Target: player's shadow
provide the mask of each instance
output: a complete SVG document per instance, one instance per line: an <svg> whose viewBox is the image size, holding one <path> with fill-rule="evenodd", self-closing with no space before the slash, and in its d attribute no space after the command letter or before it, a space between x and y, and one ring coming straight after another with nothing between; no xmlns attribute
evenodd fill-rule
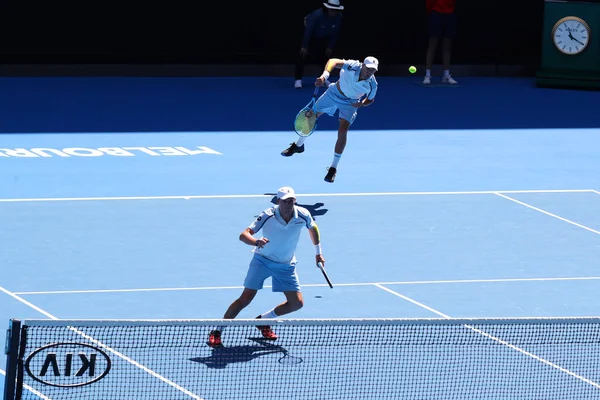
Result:
<svg viewBox="0 0 600 400"><path fill-rule="evenodd" d="M271 354L280 353L283 358L289 352L282 346L272 344L270 341L260 338L248 338L258 344L252 345L224 346L211 349L211 355L207 357L198 357L192 358L189 360L205 364L208 368L221 369L226 368L228 364L248 362L253 360L259 357Z"/></svg>
<svg viewBox="0 0 600 400"><path fill-rule="evenodd" d="M324 205L324 203L320 203L310 204L297 203L298 206L305 208L309 211L312 217L316 220L318 215L319 216L325 215L329 210L325 208L322 208ZM273 204L277 204L276 194L272 193L265 193L265 195L269 195L273 196L270 201Z"/></svg>

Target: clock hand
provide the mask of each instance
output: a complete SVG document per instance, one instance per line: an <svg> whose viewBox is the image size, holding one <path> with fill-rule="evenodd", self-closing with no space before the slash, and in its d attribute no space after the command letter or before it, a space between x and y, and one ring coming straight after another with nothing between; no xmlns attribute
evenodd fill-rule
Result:
<svg viewBox="0 0 600 400"><path fill-rule="evenodd" d="M582 46L583 44L583 43L577 39L574 38L573 40L574 40L581 44Z"/></svg>
<svg viewBox="0 0 600 400"><path fill-rule="evenodd" d="M571 40L575 40L575 38L573 37L571 32L569 32L568 36Z"/></svg>

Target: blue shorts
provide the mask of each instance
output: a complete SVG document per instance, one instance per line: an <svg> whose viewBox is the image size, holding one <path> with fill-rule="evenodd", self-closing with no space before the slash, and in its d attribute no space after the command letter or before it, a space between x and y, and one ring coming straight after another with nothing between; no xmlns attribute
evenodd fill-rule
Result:
<svg viewBox="0 0 600 400"><path fill-rule="evenodd" d="M324 94L322 94L316 102L314 108L317 113L325 113L333 117L336 111L339 110L339 118L347 120L351 124L353 123L356 117L358 109L350 104L360 101L351 99L341 94L337 87L337 83L332 83Z"/></svg>
<svg viewBox="0 0 600 400"><path fill-rule="evenodd" d="M453 38L456 33L456 18L454 13L446 14L435 11L431 11L429 15L428 22L429 36L437 38Z"/></svg>
<svg viewBox="0 0 600 400"><path fill-rule="evenodd" d="M250 263L248 271L244 283L244 287L249 289L258 290L262 289L265 280L270 277L272 278L272 292L284 292L289 291L300 292L300 286L298 277L296 271L295 264L283 264L272 261L260 255L255 254Z"/></svg>

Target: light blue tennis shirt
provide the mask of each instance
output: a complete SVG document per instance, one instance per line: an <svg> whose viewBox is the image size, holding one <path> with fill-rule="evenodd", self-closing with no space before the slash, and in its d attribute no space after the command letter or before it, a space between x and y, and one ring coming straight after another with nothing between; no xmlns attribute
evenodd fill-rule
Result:
<svg viewBox="0 0 600 400"><path fill-rule="evenodd" d="M339 82L341 91L348 97L352 99L360 99L366 94L369 100L373 100L376 94L378 85L374 75L365 80L359 81L362 64L360 61L354 60L344 60L345 62L340 71L340 75Z"/></svg>
<svg viewBox="0 0 600 400"><path fill-rule="evenodd" d="M249 227L256 233L262 229L262 237L266 238L270 241L262 248L255 247L254 252L270 260L278 263L289 264L296 262L295 254L301 231L305 226L308 230L314 227L315 223L311 215L307 209L299 206L294 206L294 212L292 217L287 224L280 214L279 206L274 206L262 212Z"/></svg>

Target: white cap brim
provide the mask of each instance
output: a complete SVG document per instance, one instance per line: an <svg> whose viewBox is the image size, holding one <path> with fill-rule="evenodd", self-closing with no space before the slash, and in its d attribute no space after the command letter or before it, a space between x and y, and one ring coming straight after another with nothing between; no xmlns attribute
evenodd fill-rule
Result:
<svg viewBox="0 0 600 400"><path fill-rule="evenodd" d="M330 5L327 3L323 3L323 5L327 8L337 10L343 10L344 8L344 6L334 6Z"/></svg>
<svg viewBox="0 0 600 400"><path fill-rule="evenodd" d="M378 66L376 64L368 63L367 63L363 65L367 66L365 67L376 69L374 70L378 70Z"/></svg>

